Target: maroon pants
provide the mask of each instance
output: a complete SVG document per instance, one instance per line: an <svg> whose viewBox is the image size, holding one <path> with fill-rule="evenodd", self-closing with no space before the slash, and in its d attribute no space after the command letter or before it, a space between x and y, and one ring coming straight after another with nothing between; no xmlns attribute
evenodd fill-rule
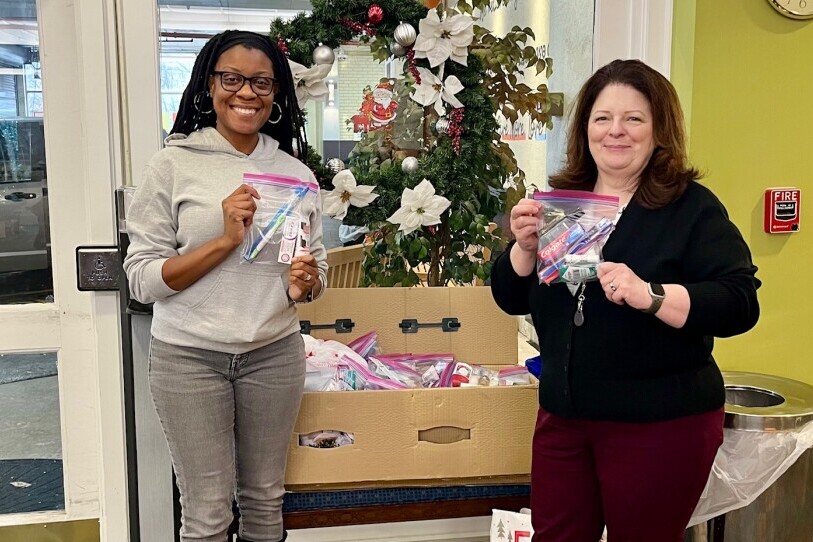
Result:
<svg viewBox="0 0 813 542"><path fill-rule="evenodd" d="M610 542L682 542L686 526L705 486L718 448L723 442L724 409L657 423L628 423L566 419L549 413L540 408L534 436L531 493L532 519L534 530L533 542L598 542L606 524Z"/></svg>

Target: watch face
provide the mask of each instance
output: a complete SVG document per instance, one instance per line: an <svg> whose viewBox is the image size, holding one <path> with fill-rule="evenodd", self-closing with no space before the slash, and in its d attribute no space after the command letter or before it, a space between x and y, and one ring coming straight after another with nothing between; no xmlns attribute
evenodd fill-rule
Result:
<svg viewBox="0 0 813 542"><path fill-rule="evenodd" d="M769 2L778 12L787 17L795 19L808 19L813 18L813 0L768 0Z"/></svg>

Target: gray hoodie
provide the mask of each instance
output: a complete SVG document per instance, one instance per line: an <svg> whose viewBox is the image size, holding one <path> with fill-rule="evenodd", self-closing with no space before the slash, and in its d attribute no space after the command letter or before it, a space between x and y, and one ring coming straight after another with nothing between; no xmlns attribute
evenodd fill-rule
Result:
<svg viewBox="0 0 813 542"><path fill-rule="evenodd" d="M176 134L167 138L167 147L156 154L148 164L127 214L127 227L131 243L124 264L133 297L144 303L155 302L151 335L166 343L229 353L243 353L271 343L299 331L295 306L287 294L289 265L274 263L241 263L241 247L236 248L229 257L192 285L180 292L175 291L162 280L162 266L168 258L188 252L223 234L222 200L242 184L243 173L273 173L315 182L312 172L303 164L278 148L278 142L262 133L258 145L249 156L239 152L214 128L206 128L186 136ZM318 263L322 284L326 285L327 261L322 239L321 212L319 198L310 198L314 205L303 211L310 219L311 251Z"/></svg>

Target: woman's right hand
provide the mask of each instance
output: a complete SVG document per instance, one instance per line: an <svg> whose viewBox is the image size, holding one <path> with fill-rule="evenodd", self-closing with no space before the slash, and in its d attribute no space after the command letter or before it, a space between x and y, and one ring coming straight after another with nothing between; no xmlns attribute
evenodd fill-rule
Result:
<svg viewBox="0 0 813 542"><path fill-rule="evenodd" d="M239 187L226 198L222 202L224 225L224 230L223 237L231 246L236 247L242 243L245 235L246 228L252 224L254 214L257 208L254 199L260 199L259 193L252 187L244 184Z"/></svg>
<svg viewBox="0 0 813 542"><path fill-rule="evenodd" d="M511 210L510 222L510 226L512 233L516 239L516 243L523 251L535 254L538 249L538 232L540 220L539 215L543 205L538 201L532 199L524 198L517 203Z"/></svg>

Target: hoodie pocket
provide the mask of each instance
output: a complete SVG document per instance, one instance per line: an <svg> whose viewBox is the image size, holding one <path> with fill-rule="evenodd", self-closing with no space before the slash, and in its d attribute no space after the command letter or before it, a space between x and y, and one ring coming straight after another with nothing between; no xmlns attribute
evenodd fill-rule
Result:
<svg viewBox="0 0 813 542"><path fill-rule="evenodd" d="M287 277L278 272L269 272L265 270L245 270L243 265L237 270L223 269L214 284L199 302L188 310L183 326L186 331L207 341L223 343L250 343L270 339L287 328L295 317L295 310L287 296Z"/></svg>

